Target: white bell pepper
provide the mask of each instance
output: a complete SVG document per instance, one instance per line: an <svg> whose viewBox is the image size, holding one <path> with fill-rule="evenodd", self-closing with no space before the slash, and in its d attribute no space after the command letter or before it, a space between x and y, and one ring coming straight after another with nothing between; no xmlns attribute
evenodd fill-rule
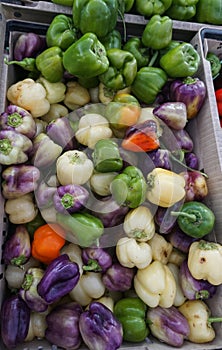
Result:
<svg viewBox="0 0 222 350"><path fill-rule="evenodd" d="M163 236L157 233L155 233L153 237L148 242L152 250L152 256L153 260L157 260L162 262L163 264L167 264L173 248L172 244L166 240Z"/></svg>
<svg viewBox="0 0 222 350"><path fill-rule="evenodd" d="M182 305L186 300L186 298L183 293L180 283L179 277L180 271L179 267L175 264L171 263L166 264L172 273L175 279L176 285L176 293L173 305L177 307Z"/></svg>
<svg viewBox="0 0 222 350"><path fill-rule="evenodd" d="M16 224L22 224L27 223L33 220L36 216L38 212L38 209L33 199L33 197L32 193L29 193L24 195L19 197L20 198L8 199L5 203L5 213L9 215L9 219L11 223Z"/></svg>

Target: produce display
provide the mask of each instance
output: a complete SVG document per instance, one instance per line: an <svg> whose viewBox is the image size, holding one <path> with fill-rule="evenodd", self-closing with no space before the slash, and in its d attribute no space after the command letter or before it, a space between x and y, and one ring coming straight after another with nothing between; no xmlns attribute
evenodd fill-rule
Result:
<svg viewBox="0 0 222 350"><path fill-rule="evenodd" d="M0 115L0 142L1 188L8 225L8 233L3 246L2 260L5 265L6 294L1 307L1 338L7 350L37 339L46 339L50 344L63 349L116 350L126 341L135 345L153 340L177 348L182 347L185 342L200 344L208 343L215 339L216 333L213 322L222 322L222 315L212 315L208 300L214 297L221 282L222 245L209 237L214 232L215 216L206 200L208 195L208 175L201 168L188 127L203 108L207 93L205 83L197 75L201 59L199 53L191 43L173 39L173 20L168 14L179 13L186 18L184 2L161 1L162 10L138 0L122 2L122 14L135 8L148 11L150 19L138 38L129 34L123 22L123 34L116 25L121 5L117 0L93 1L67 0L64 4L73 7L73 16L57 13L43 36L33 32L18 34L10 59L5 59L4 64L19 71L19 78L7 87L7 103ZM202 0L189 2L190 13L201 7Z"/></svg>

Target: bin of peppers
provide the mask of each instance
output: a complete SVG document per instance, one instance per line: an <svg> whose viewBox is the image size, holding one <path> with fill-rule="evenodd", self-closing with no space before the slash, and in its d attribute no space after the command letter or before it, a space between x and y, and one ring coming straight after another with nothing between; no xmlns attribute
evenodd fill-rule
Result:
<svg viewBox="0 0 222 350"><path fill-rule="evenodd" d="M121 41L112 22L109 27L109 40L91 29L85 29L76 13L73 19L64 15L56 15L46 34L46 42L40 48L32 47L31 53L24 49L28 34L15 43L14 52L22 53L22 57L4 62L24 67L24 79L13 83L7 90L8 105L0 115L0 163L2 167L2 191L5 201L4 206L10 229L3 248L3 257L8 293L1 306L1 335L4 345L9 349L38 338L47 340L50 344L66 349L78 349L82 344L93 350L97 349L112 350L120 348L124 341L134 343L149 342L153 338L175 347L181 347L186 340L195 343L208 343L217 336L211 322L222 322L221 317L212 317L207 301L214 296L222 281L221 271L217 269L222 260L222 246L208 238L214 229L215 219L214 213L205 203L208 194L207 175L199 169L199 160L194 150L194 143L186 128L192 119L197 118L205 101L206 87L203 81L195 76L200 62L199 54L190 43L172 40L172 22L169 17L153 16L138 38ZM34 33L29 33L33 39L39 37ZM157 37L153 42L153 32Z"/></svg>

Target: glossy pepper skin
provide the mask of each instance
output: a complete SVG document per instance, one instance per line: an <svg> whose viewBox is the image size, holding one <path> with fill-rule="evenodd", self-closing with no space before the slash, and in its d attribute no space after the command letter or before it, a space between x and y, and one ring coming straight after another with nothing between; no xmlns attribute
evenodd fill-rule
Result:
<svg viewBox="0 0 222 350"><path fill-rule="evenodd" d="M190 43L184 42L176 47L170 50L164 55L160 58L160 64L161 68L165 71L168 76L172 78L176 78L192 76L197 72L199 66L200 60L200 56L194 47Z"/></svg>
<svg viewBox="0 0 222 350"><path fill-rule="evenodd" d="M75 144L74 139L73 141L74 136L74 132L71 126L69 119L67 117L63 117L54 120L47 125L46 130L47 135L56 143L61 146L65 150L71 150L74 148Z"/></svg>
<svg viewBox="0 0 222 350"><path fill-rule="evenodd" d="M47 80L52 83L55 83L61 81L63 76L64 69L62 61L62 57L63 53L60 47L56 46L54 46L48 48L39 54L36 58L36 65L37 69L41 72L42 76Z"/></svg>
<svg viewBox="0 0 222 350"><path fill-rule="evenodd" d="M63 64L66 70L71 74L77 77L87 78L91 78L99 75L103 73L108 69L109 63L106 53L105 48L94 33L89 32L85 34L68 48L64 53L63 58Z"/></svg>
<svg viewBox="0 0 222 350"><path fill-rule="evenodd" d="M140 169L134 166L128 166L123 170L121 174L117 175L114 179L111 184L111 192L115 199L118 204L124 205L133 208L137 207L145 201L147 187L145 179Z"/></svg>
<svg viewBox="0 0 222 350"><path fill-rule="evenodd" d="M149 334L149 330L146 324L145 317L146 319L146 313L147 307L145 303L140 299L136 297L127 297L121 299L117 301L114 307L114 314L121 323L123 328L123 338L125 341L136 342L140 342L144 340L147 336Z"/></svg>
<svg viewBox="0 0 222 350"><path fill-rule="evenodd" d="M168 46L170 43L172 39L172 34L173 22L171 18L167 16L153 15L150 19L146 25L146 26L142 34L142 41L143 45L150 48L154 50L159 50L164 48Z"/></svg>
<svg viewBox="0 0 222 350"><path fill-rule="evenodd" d="M107 87L115 91L123 89L126 87L130 86L133 82L137 72L137 62L135 57L130 52L120 49L114 49L107 50L107 55L109 62L109 67L104 73L99 76L99 80Z"/></svg>
<svg viewBox="0 0 222 350"><path fill-rule="evenodd" d="M155 100L158 94L167 82L167 75L164 70L158 67L142 67L137 73L131 87L132 92L140 101L148 104L152 104Z"/></svg>
<svg viewBox="0 0 222 350"><path fill-rule="evenodd" d="M63 50L65 50L73 43L77 40L77 31L75 27L71 18L63 14L59 14L54 17L49 26L46 33L46 42L48 47L58 46L59 47Z"/></svg>
<svg viewBox="0 0 222 350"><path fill-rule="evenodd" d="M37 290L40 296L49 304L50 304L58 300L62 297L67 294L75 287L79 280L80 276L78 264L70 260L67 254L62 254L53 260L47 267L44 274L37 287Z"/></svg>
<svg viewBox="0 0 222 350"><path fill-rule="evenodd" d="M95 170L102 173L119 171L122 169L123 165L123 161L120 155L119 150L118 144L114 141L110 139L103 139L98 141L95 145L93 154L93 158L94 166Z"/></svg>
<svg viewBox="0 0 222 350"><path fill-rule="evenodd" d="M83 248L82 251L82 259L84 264L83 266L83 270L86 271L102 272L104 273L112 264L112 258L111 256L105 249L101 248L93 248L87 247L89 248Z"/></svg>
<svg viewBox="0 0 222 350"><path fill-rule="evenodd" d="M25 58L35 58L41 51L45 50L46 46L45 38L44 38L37 34L32 32L28 32L30 33L24 33L20 35L15 43L13 54L14 59L18 61L22 61Z"/></svg>
<svg viewBox="0 0 222 350"><path fill-rule="evenodd" d="M137 63L137 67L138 69L140 68L148 65L150 55L149 50L148 48L144 46L140 38L138 37L132 37L130 38L129 38L123 47L123 49L132 53L136 59Z"/></svg>
<svg viewBox="0 0 222 350"><path fill-rule="evenodd" d="M81 31L82 35L89 32L93 32L98 37L103 37L113 30L116 26L118 15L118 0L74 0L72 9L74 26Z"/></svg>
<svg viewBox="0 0 222 350"><path fill-rule="evenodd" d="M102 281L106 288L110 291L116 291L123 292L128 290L132 287L133 279L135 273L134 269L126 267L122 265L118 262L114 262L105 272L102 276Z"/></svg>
<svg viewBox="0 0 222 350"><path fill-rule="evenodd" d="M195 16L196 12L196 6L197 0L190 1L172 0L172 3L170 7L165 13L173 19L176 20L186 21L190 20Z"/></svg>
<svg viewBox="0 0 222 350"><path fill-rule="evenodd" d="M66 349L78 349L82 341L82 340L78 325L80 316L83 311L82 307L76 302L71 302L56 306L46 317L47 328L45 334L46 339L53 344Z"/></svg>
<svg viewBox="0 0 222 350"><path fill-rule="evenodd" d="M218 56L212 52L208 52L206 58L210 63L211 67L211 71L213 79L216 78L220 71L222 66L221 62Z"/></svg>
<svg viewBox="0 0 222 350"><path fill-rule="evenodd" d="M107 350L114 350L118 349L121 345L123 340L123 332L121 323L117 319L113 313L106 306L99 302L91 302L88 309L81 313L79 322L80 332L82 336L84 342L90 350L100 349Z"/></svg>
<svg viewBox="0 0 222 350"><path fill-rule="evenodd" d="M28 333L29 324L30 320L30 310L24 300L23 300L17 295L13 295L6 298L3 302L1 309L1 337L5 346L9 349L14 348L24 341Z"/></svg>
<svg viewBox="0 0 222 350"><path fill-rule="evenodd" d="M166 11L170 6L172 2L172 0L163 0L159 1L155 0L156 1L148 0L146 1L142 0L135 0L136 9L138 13L147 17L150 17L154 15L161 15L165 13Z"/></svg>
<svg viewBox="0 0 222 350"><path fill-rule="evenodd" d="M195 238L202 238L213 230L215 219L214 212L213 214L212 210L202 203L197 201L191 201L183 204L181 209L177 212L171 212L171 215L177 216L177 222L181 230L188 235Z"/></svg>
<svg viewBox="0 0 222 350"><path fill-rule="evenodd" d="M216 1L210 0L212 1L204 0L199 0L196 7L196 14L195 19L196 17L197 22L217 25L221 25L222 23L222 0L214 0Z"/></svg>
<svg viewBox="0 0 222 350"><path fill-rule="evenodd" d="M66 239L71 242L76 243L83 247L88 247L96 243L96 242L100 237L103 233L104 229L102 222L99 218L87 213L74 213L69 216L59 213L57 215L57 222L66 230Z"/></svg>
<svg viewBox="0 0 222 350"><path fill-rule="evenodd" d="M57 211L64 214L73 213L83 209L87 202L89 197L89 192L83 187L84 186L71 184L72 185L59 186L53 197L53 202L55 207Z"/></svg>
<svg viewBox="0 0 222 350"><path fill-rule="evenodd" d="M106 35L106 36L101 38L100 40L101 42L104 46L106 50L107 51L112 48L116 48L121 49L122 45L122 37L120 31L116 30L118 29L113 29L113 30Z"/></svg>

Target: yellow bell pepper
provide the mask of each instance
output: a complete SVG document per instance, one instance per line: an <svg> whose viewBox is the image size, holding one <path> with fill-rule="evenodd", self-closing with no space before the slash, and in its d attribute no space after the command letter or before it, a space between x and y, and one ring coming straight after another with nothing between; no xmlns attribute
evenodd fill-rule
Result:
<svg viewBox="0 0 222 350"><path fill-rule="evenodd" d="M163 236L157 233L155 233L153 237L148 242L151 248L152 252L152 258L153 260L157 260L163 263L163 264L167 264L173 248L172 244L166 240Z"/></svg>
<svg viewBox="0 0 222 350"><path fill-rule="evenodd" d="M169 308L173 305L176 294L176 283L173 275L169 268L165 265L159 261L154 261L144 269L138 269L138 270L134 278L134 287L137 294L149 307L153 307L160 306L165 308Z"/></svg>
<svg viewBox="0 0 222 350"><path fill-rule="evenodd" d="M147 194L147 200L156 205L163 207L169 207L173 205L184 198L186 193L185 190L185 179L180 175L172 171L161 168L154 168L147 176L147 183L148 187Z"/></svg>

